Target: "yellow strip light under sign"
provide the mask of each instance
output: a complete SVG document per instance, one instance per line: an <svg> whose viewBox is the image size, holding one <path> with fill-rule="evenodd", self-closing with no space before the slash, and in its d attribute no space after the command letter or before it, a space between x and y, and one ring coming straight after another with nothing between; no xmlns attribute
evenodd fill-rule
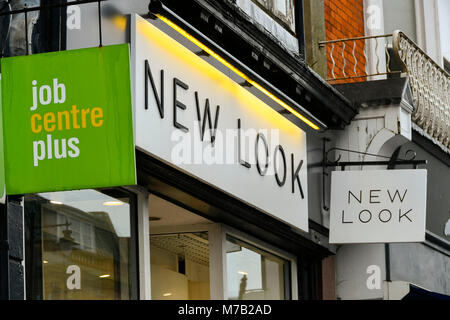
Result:
<svg viewBox="0 0 450 320"><path fill-rule="evenodd" d="M158 18L180 34L214 58L226 67L245 80L250 84L256 88L267 96L290 112L305 123L312 128L316 130L320 129L319 127L279 98L273 94L239 70L212 50L190 34L167 18L161 15L157 15Z"/></svg>

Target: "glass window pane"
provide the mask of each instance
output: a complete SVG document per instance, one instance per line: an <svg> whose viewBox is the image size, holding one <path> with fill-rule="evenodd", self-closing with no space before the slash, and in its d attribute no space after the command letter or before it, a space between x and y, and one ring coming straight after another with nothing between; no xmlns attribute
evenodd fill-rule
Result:
<svg viewBox="0 0 450 320"><path fill-rule="evenodd" d="M227 236L226 247L227 279L228 299L233 300L277 300L290 299L290 289L285 286L290 283L289 278L289 261L276 256L232 237Z"/></svg>
<svg viewBox="0 0 450 320"><path fill-rule="evenodd" d="M57 300L65 299L76 300L80 299L87 300L94 299L98 300L131 299L132 269L131 198L125 192L122 197L114 197L95 190L72 191L25 195L26 242L27 246L26 256L27 288L28 298L34 299Z"/></svg>
<svg viewBox="0 0 450 320"><path fill-rule="evenodd" d="M206 225L212 222L187 210L176 204L152 194L149 197L150 262L151 274L151 299L156 300L207 300L211 299L210 290L210 258L209 235L207 231L199 232L189 232L189 229L196 225Z"/></svg>
<svg viewBox="0 0 450 320"><path fill-rule="evenodd" d="M159 235L151 235L150 239L152 299L157 300L210 300L209 259L209 244L207 231L199 233L183 233Z"/></svg>

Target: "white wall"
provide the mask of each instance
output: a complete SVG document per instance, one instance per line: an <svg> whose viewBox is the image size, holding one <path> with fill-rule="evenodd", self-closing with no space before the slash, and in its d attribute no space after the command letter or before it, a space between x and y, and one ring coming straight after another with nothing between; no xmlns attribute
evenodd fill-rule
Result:
<svg viewBox="0 0 450 320"><path fill-rule="evenodd" d="M384 25L385 33L392 33L396 30L402 30L408 37L414 41L416 41L416 28L415 5L415 0L383 0L384 21Z"/></svg>
<svg viewBox="0 0 450 320"><path fill-rule="evenodd" d="M440 26L441 46L442 54L449 62L450 60L450 0L439 0L438 3L439 21Z"/></svg>
<svg viewBox="0 0 450 320"><path fill-rule="evenodd" d="M431 58L442 66L441 42L439 20L438 8L437 4L438 0L415 0L416 19L417 29L417 43Z"/></svg>
<svg viewBox="0 0 450 320"><path fill-rule="evenodd" d="M385 287L386 273L385 249L383 244L354 244L339 246L337 253L337 298L341 300L368 300L383 299ZM371 287L366 284L374 276L378 278L379 287ZM375 266L381 273L374 275L372 270Z"/></svg>

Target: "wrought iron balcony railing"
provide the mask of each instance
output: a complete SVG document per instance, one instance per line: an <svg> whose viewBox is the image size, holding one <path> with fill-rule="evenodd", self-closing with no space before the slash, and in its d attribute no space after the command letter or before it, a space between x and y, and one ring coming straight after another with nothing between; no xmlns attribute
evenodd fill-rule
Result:
<svg viewBox="0 0 450 320"><path fill-rule="evenodd" d="M350 38L320 42L319 45L326 48L328 59L328 82L332 84L359 81L365 81L396 76L408 76L414 97L414 111L412 115L413 122L430 137L444 148L450 149L450 75L434 61L417 45L401 31L396 31L392 34L367 37Z"/></svg>

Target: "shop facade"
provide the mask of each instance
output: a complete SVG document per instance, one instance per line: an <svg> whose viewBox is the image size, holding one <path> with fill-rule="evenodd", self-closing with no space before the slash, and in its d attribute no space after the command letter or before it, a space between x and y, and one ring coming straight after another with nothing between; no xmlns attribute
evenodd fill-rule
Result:
<svg viewBox="0 0 450 320"><path fill-rule="evenodd" d="M442 89L439 98L424 104L416 76L406 69L407 62L392 53L397 47L370 46L371 39L359 39L359 33L369 36L383 34L364 27L370 20L364 11L378 1L355 1L351 23L335 18L349 9L344 6L331 6L330 1L273 1L251 0L225 1L206 0L176 1L123 0L88 1L67 7L67 1L38 0L34 4L43 8L28 11L24 25L23 2L0 6L1 13L13 11L11 22L0 16L0 26L7 26L9 40L2 47L2 57L7 57L98 48L99 52L116 45L128 47L133 131L119 130L109 136L133 136L135 183L49 192L37 192L9 195L1 210L0 286L2 299L59 300L69 299L242 300L401 299L417 286L438 294L449 295L448 192L448 87ZM422 228L414 241L402 241L406 233L382 236L372 244L366 238L347 243L330 244L332 171L365 170L426 169L427 185L421 186ZM394 220L408 223L412 215L403 210ZM346 30L356 30L356 38L322 41L342 37ZM104 170L123 155L104 160ZM363 196L353 192L354 209ZM353 55L338 51L353 46ZM31 128L45 127L45 122L35 122ZM381 225L391 219L379 214ZM360 219L361 233L368 220ZM356 41L369 42L367 50ZM106 176L121 175L121 168ZM367 72L356 80L350 75ZM387 64L389 73L378 73ZM97 161L104 156L99 146ZM399 192L399 201L409 197ZM116 70L118 64L110 63L109 68ZM389 60L379 59L389 52ZM52 83L58 89L62 80ZM62 92L56 89L56 101ZM341 223L352 223L342 217Z"/></svg>
<svg viewBox="0 0 450 320"><path fill-rule="evenodd" d="M347 123L356 111L344 97L323 82L304 65L298 63L301 52L289 53L288 63L282 63L286 50L262 32L260 38L250 39L252 24L247 24L243 38L235 34L237 25L225 25L219 14L236 7L210 7L215 3L197 2L187 11L186 4L139 1L107 1L101 4L101 28L99 28L98 3L51 9L50 19L65 18L68 24L60 24L45 44L36 40L32 53L76 49L129 43L132 86L137 185L8 196L5 206L8 250L4 251L2 263L8 266L2 287L4 297L11 299L224 299L249 300L320 299L335 292L333 259L325 259L333 253L334 247L328 244L326 231L321 224L321 166L323 129ZM258 66L246 68L247 55L236 54L235 42L253 49L253 59L259 60ZM257 41L266 41L273 52L257 52ZM223 46L213 41L216 32L224 34ZM282 68L291 68L300 85ZM39 21L32 35L44 31ZM264 72L269 72L278 78L272 81ZM210 34L209 23L217 25ZM293 67L303 68L307 73L302 73ZM292 32L285 37L292 40Z"/></svg>

